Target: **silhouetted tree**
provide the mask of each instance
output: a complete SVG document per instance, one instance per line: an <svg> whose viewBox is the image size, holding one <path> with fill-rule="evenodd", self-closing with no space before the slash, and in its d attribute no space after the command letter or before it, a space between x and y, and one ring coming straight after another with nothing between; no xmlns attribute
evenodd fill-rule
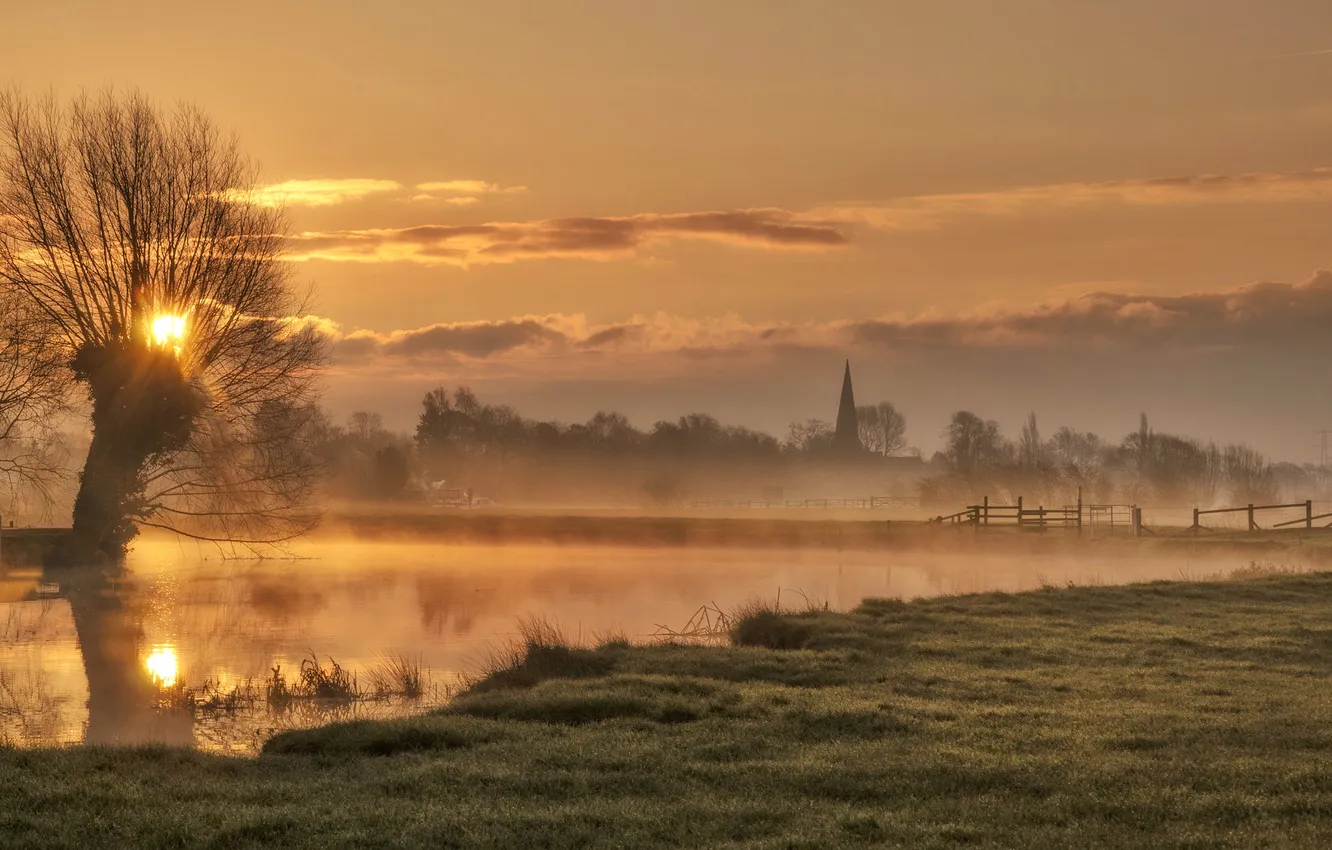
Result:
<svg viewBox="0 0 1332 850"><path fill-rule="evenodd" d="M1130 475L1129 496L1135 501L1155 501L1178 506L1190 503L1211 503L1225 474L1221 454L1215 445L1205 445L1194 439L1155 431L1151 429L1144 413L1141 417L1138 431L1125 437L1120 452L1125 469Z"/></svg>
<svg viewBox="0 0 1332 850"><path fill-rule="evenodd" d="M1046 448L1041 439L1035 412L1031 412L1024 424L1017 447L1017 461L1019 466L1025 469L1032 470L1041 469L1047 465Z"/></svg>
<svg viewBox="0 0 1332 850"><path fill-rule="evenodd" d="M1108 499L1105 478L1110 448L1104 440L1092 432L1080 432L1066 426L1060 428L1050 439L1046 445L1047 454L1061 478L1073 489L1081 487L1087 500Z"/></svg>
<svg viewBox="0 0 1332 850"><path fill-rule="evenodd" d="M1222 454L1226 480L1231 498L1237 504L1255 503L1259 504L1275 502L1278 496L1277 482L1271 465L1263 455L1250 447L1240 444L1233 444L1225 447Z"/></svg>
<svg viewBox="0 0 1332 850"><path fill-rule="evenodd" d="M349 416L347 424L347 430L350 435L363 442L368 443L374 440L384 433L382 416L377 413L362 411L356 411Z"/></svg>
<svg viewBox="0 0 1332 850"><path fill-rule="evenodd" d="M959 411L953 415L949 425L942 434L945 444L944 453L952 471L964 477L972 477L985 474L1002 465L1008 454L1008 447L997 422L984 420L969 411Z"/></svg>
<svg viewBox="0 0 1332 850"><path fill-rule="evenodd" d="M423 409L418 419L415 435L418 454L428 475L436 479L444 477L448 466L457 454L454 438L458 416L454 410L448 391L442 386L427 393L423 400Z"/></svg>
<svg viewBox="0 0 1332 850"><path fill-rule="evenodd" d="M311 467L275 467L284 454L267 450L274 440L296 439L303 424L299 415L269 416L274 409L298 410L313 393L324 350L321 336L304 318L289 282L290 266L282 262L285 222L282 211L250 202L257 170L198 110L184 106L167 115L138 94L77 98L68 108L6 93L0 99L0 289L40 315L73 380L87 391L91 409L92 439L74 506L73 555L83 561L98 552L118 560L141 525L163 527L206 539L278 540L306 531L319 518L309 499L314 482Z"/></svg>
<svg viewBox="0 0 1332 850"><path fill-rule="evenodd" d="M0 512L13 513L30 501L40 502L42 507L50 505L52 488L61 476L64 461L53 423L64 408L68 389L67 371L60 361L60 348L53 343L53 336L40 314L11 290L0 288Z"/></svg>
<svg viewBox="0 0 1332 850"><path fill-rule="evenodd" d="M857 407L858 432L862 444L868 451L885 456L896 454L905 447L905 434L906 420L893 404L885 401L877 404Z"/></svg>
<svg viewBox="0 0 1332 850"><path fill-rule="evenodd" d="M634 427L624 415L616 412L599 411L584 425L574 425L569 430L569 436L585 446L608 450L624 451L643 442L644 435Z"/></svg>
<svg viewBox="0 0 1332 850"><path fill-rule="evenodd" d="M781 449L774 437L747 428L722 425L713 415L694 413L679 418L676 422L658 421L646 438L646 446L650 452L672 456L706 456L736 458L776 457Z"/></svg>
<svg viewBox="0 0 1332 850"><path fill-rule="evenodd" d="M835 429L833 424L823 420L812 418L802 422L794 422L790 424L787 438L783 445L783 449L789 452L810 454L825 452L831 448Z"/></svg>

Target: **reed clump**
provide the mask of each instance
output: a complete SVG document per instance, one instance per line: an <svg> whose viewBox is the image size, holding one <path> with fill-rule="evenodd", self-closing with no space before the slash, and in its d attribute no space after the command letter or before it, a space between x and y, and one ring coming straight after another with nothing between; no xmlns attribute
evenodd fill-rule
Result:
<svg viewBox="0 0 1332 850"><path fill-rule="evenodd" d="M427 692L427 678L420 658L399 653L387 654L380 663L368 671L369 687L362 687L359 675L328 655L326 665L313 650L309 656L301 660L297 677L290 681L280 664L274 666L264 684L264 701L272 709L286 710L298 702L317 701L326 704L345 704L387 698L421 699Z"/></svg>
<svg viewBox="0 0 1332 850"><path fill-rule="evenodd" d="M420 656L398 652L386 654L379 663L370 672L371 692L378 697L400 696L410 699L418 699L426 693L426 680Z"/></svg>
<svg viewBox="0 0 1332 850"><path fill-rule="evenodd" d="M569 638L557 624L545 617L530 615L518 619L516 637L506 642L492 646L481 660L475 673L464 676L463 685L470 692L511 687L527 688L550 678L583 678L604 675L613 663L613 655L622 644L623 637L602 642L602 649L593 649Z"/></svg>

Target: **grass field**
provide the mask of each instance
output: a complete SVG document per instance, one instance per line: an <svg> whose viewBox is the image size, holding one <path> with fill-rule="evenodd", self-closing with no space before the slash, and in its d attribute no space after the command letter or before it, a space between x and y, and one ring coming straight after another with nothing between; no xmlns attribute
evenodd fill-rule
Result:
<svg viewBox="0 0 1332 850"><path fill-rule="evenodd" d="M239 760L166 750L0 751L0 845L31 847L808 847L897 845L915 847L1323 847L1332 845L1332 574L1311 573L1117 587L1083 587L914 601L868 601L851 613L750 611L727 646L630 646L611 639L598 649L571 648L541 627L445 711L409 720L339 725L277 736L258 759Z"/></svg>

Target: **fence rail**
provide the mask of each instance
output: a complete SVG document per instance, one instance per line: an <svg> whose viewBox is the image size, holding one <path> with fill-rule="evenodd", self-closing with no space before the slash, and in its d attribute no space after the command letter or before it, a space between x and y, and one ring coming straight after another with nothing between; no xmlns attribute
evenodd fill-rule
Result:
<svg viewBox="0 0 1332 850"><path fill-rule="evenodd" d="M1257 523L1257 515L1262 512L1281 510L1304 509L1304 516L1294 519L1272 524L1273 529L1303 524L1307 528L1312 529L1315 520L1325 519L1332 516L1332 512L1314 515L1312 499L1304 502L1270 505L1249 505L1227 508L1193 509L1193 522L1189 529L1195 533L1205 529L1201 522L1201 516L1234 513L1245 513L1247 517L1247 530L1252 531L1262 530L1262 526ZM1331 522L1322 527L1332 527Z"/></svg>
<svg viewBox="0 0 1332 850"><path fill-rule="evenodd" d="M1131 505L1097 504L1083 504L1080 490L1077 504L1054 507L1038 506L1034 508L1025 506L1023 497L1018 497L1016 505L991 504L987 496L981 504L969 506L958 512L933 518L929 522L939 524L971 525L979 529L991 526L1011 526L1044 530L1050 527L1073 528L1080 532L1085 525L1095 529L1107 528L1113 534L1116 524L1131 530L1135 536L1142 533L1141 508Z"/></svg>
<svg viewBox="0 0 1332 850"><path fill-rule="evenodd" d="M980 529L991 525L1045 529L1050 527L1108 529L1112 535L1117 527L1126 528L1133 536L1162 533L1160 529L1150 530L1142 523L1143 509L1136 505L1092 504L1079 503L1060 507L1026 507L1021 496L1014 505L990 504L988 497L981 504L968 506L956 513L934 517L929 522L939 524L968 525ZM1303 516L1270 523L1266 529L1279 529L1299 526L1313 530L1316 521L1329 520L1318 524L1322 528L1332 528L1332 511L1315 514L1313 500L1300 502L1266 505L1253 504L1222 508L1193 507L1193 523L1183 532L1196 534L1209 529L1201 523L1203 516L1241 514L1245 516L1248 531L1265 530L1258 520L1266 512L1301 510Z"/></svg>

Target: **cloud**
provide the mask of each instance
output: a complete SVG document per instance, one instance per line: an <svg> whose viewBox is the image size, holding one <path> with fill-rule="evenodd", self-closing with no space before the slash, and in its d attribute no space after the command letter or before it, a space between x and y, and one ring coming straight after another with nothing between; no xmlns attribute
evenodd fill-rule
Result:
<svg viewBox="0 0 1332 850"><path fill-rule="evenodd" d="M905 351L1024 350L1060 355L1074 350L1107 352L1152 350L1213 351L1224 349L1332 348L1326 329L1332 325L1332 272L1323 271L1301 284L1260 283L1234 289L1179 295L1145 295L1098 293L1030 307L967 315L835 320L809 323L752 322L735 315L701 319L664 315L638 316L616 323L592 324L582 315L554 314L485 322L442 323L385 333L362 330L347 333L327 321L305 320L329 336L339 361L346 365L440 358L519 363L538 370L561 358L576 365L592 355L614 355L612 361L600 360L597 369L629 368L634 358L680 355L689 358L726 356L747 357L804 349L873 352Z"/></svg>
<svg viewBox="0 0 1332 850"><path fill-rule="evenodd" d="M440 201L457 206L473 205L480 202L480 196L491 195L520 195L529 192L527 187L521 185L506 187L491 182L479 180L452 180L421 183L414 188L420 193L412 197L412 201Z"/></svg>
<svg viewBox="0 0 1332 850"><path fill-rule="evenodd" d="M630 255L649 242L670 239L698 239L763 248L820 250L843 247L850 241L845 233L830 223L808 219L778 208L748 210L555 219L530 222L507 222L472 225L424 225L405 228L307 232L288 238L292 259L367 262L406 261L432 265L445 264L463 266L557 257L608 259Z"/></svg>
<svg viewBox="0 0 1332 850"><path fill-rule="evenodd" d="M354 178L350 179L323 179L291 180L257 188L241 195L250 202L263 206L332 206L351 200L358 200L370 195L397 192L404 188L400 183L388 180Z"/></svg>
<svg viewBox="0 0 1332 850"><path fill-rule="evenodd" d="M416 189L422 192L441 193L453 193L467 195L496 194L522 194L528 192L528 188L524 186L503 187L498 184L479 180L452 180L422 183L417 185Z"/></svg>
<svg viewBox="0 0 1332 850"><path fill-rule="evenodd" d="M1227 348L1299 345L1325 345L1326 329L1332 322L1332 272L1321 271L1303 284L1257 283L1235 289L1170 296L1102 292L1022 310L956 317L925 317L901 320L881 319L845 323L850 341L892 348L915 346L998 347L1040 347L1063 350L1073 347L1140 347L1146 345L1180 348Z"/></svg>
<svg viewBox="0 0 1332 850"><path fill-rule="evenodd" d="M1332 168L1318 168L1306 171L1285 173L1258 172L1232 175L1205 175L1096 182L1066 183L1014 188L994 191L924 195L890 200L824 205L808 212L808 216L844 223L857 223L884 230L916 230L936 228L951 220L969 217L1006 217L1074 210L1101 205L1153 207L1230 203L1250 203L1332 199Z"/></svg>
<svg viewBox="0 0 1332 850"><path fill-rule="evenodd" d="M402 195L409 190L398 181L364 178L321 178L289 180L244 191L230 193L232 197L263 206L331 206L362 199L372 195ZM526 186L505 187L498 184L480 180L453 180L422 183L415 186L416 194L408 196L411 201L439 201L460 206L478 203L481 195L517 195L529 192Z"/></svg>
<svg viewBox="0 0 1332 850"><path fill-rule="evenodd" d="M395 333L377 341L379 354L390 357L417 357L443 353L478 358L484 358L522 348L534 348L566 341L567 337L563 332L536 319L527 318L507 321L448 324L437 324L409 331Z"/></svg>

